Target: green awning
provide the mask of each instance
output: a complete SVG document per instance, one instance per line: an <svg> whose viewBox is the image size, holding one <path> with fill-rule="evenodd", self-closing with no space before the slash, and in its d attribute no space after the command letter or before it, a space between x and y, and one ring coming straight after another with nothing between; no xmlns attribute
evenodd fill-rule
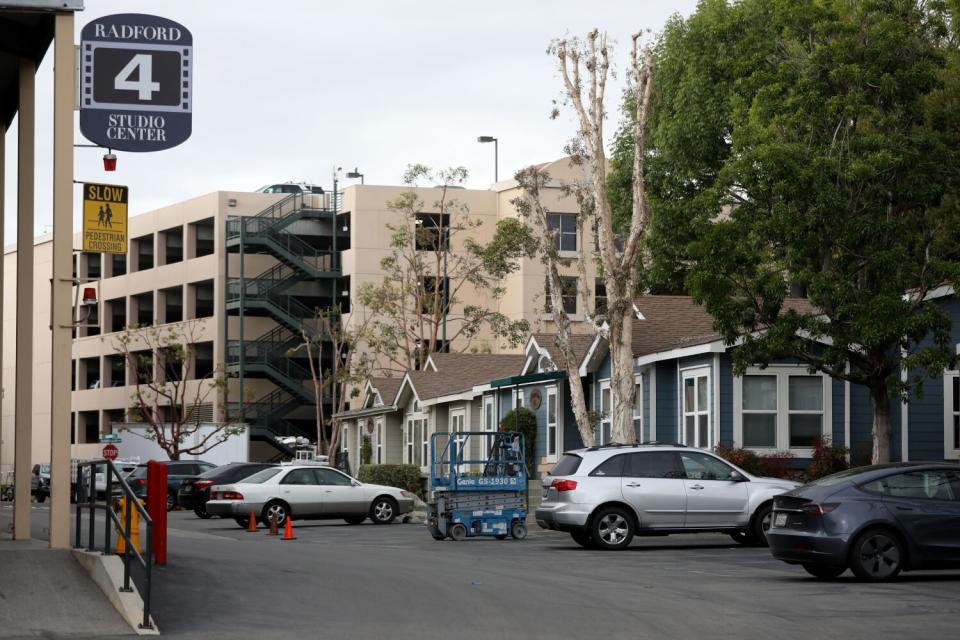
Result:
<svg viewBox="0 0 960 640"><path fill-rule="evenodd" d="M539 382L561 380L566 379L566 373L562 371L548 372L530 374L499 379L490 382L490 386L494 388L509 387Z"/></svg>

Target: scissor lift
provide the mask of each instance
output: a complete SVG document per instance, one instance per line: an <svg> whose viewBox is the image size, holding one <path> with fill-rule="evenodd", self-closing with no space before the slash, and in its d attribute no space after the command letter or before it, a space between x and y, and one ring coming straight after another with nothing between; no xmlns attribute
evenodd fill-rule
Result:
<svg viewBox="0 0 960 640"><path fill-rule="evenodd" d="M438 541L448 537L457 541L476 536L492 536L504 540L509 534L517 539L525 539L527 532L525 523L527 512L527 470L525 462L525 438L520 432L456 432L434 434L431 439L430 487L432 494L427 523L431 534Z"/></svg>

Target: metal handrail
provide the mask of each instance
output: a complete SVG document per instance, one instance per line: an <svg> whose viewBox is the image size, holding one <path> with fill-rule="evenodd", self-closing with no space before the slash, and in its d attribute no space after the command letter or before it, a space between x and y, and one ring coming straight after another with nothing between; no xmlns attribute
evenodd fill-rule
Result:
<svg viewBox="0 0 960 640"><path fill-rule="evenodd" d="M153 629L150 616L153 552L152 546L153 522L147 511L112 461L103 459L77 463L77 494L76 507L75 548L84 548L81 543L82 515L83 507L89 507L88 525L89 529L87 551L96 551L95 539L96 513L97 508L105 510L104 525L104 541L103 554L109 556L112 552L110 542L111 535L110 530L111 521L125 541L122 558L124 569L124 581L120 592L131 592L130 561L135 557L144 569L145 585L143 596L143 620L138 626L142 629ZM114 477L120 487L122 496L127 498L127 504L135 507L146 524L146 537L143 554L132 542L132 510L128 507L125 511L124 523L113 508L113 489ZM96 468L100 466L105 466L104 504L96 503ZM86 466L90 468L89 475L89 486L84 485L83 470Z"/></svg>

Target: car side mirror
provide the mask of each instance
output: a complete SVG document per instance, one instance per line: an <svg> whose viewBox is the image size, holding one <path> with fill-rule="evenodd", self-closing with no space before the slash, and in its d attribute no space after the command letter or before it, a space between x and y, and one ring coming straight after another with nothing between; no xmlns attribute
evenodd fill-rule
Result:
<svg viewBox="0 0 960 640"><path fill-rule="evenodd" d="M363 486L361 485L363 484L358 481L352 481L352 486L357 487Z"/></svg>
<svg viewBox="0 0 960 640"><path fill-rule="evenodd" d="M731 472L729 479L734 482L744 482L748 479L739 472L735 470Z"/></svg>

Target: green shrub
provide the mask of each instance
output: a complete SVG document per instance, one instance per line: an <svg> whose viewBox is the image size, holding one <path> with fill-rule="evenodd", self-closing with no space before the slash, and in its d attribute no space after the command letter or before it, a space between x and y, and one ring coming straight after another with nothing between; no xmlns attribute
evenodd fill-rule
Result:
<svg viewBox="0 0 960 640"><path fill-rule="evenodd" d="M414 493L423 498L423 493L421 483L420 470L417 465L405 464L387 464L377 465L365 464L359 467L357 477L361 482L391 486Z"/></svg>
<svg viewBox="0 0 960 640"><path fill-rule="evenodd" d="M812 460L803 475L803 481L809 482L820 478L849 468L847 457L850 449L841 445L833 445L830 438L826 436L818 436L814 443Z"/></svg>
<svg viewBox="0 0 960 640"><path fill-rule="evenodd" d="M499 428L500 432L507 432L518 431L524 435L526 442L526 464L531 477L535 471L534 457L535 445L537 434L537 422L536 415L531 411L523 407L518 407L505 415L500 421Z"/></svg>

